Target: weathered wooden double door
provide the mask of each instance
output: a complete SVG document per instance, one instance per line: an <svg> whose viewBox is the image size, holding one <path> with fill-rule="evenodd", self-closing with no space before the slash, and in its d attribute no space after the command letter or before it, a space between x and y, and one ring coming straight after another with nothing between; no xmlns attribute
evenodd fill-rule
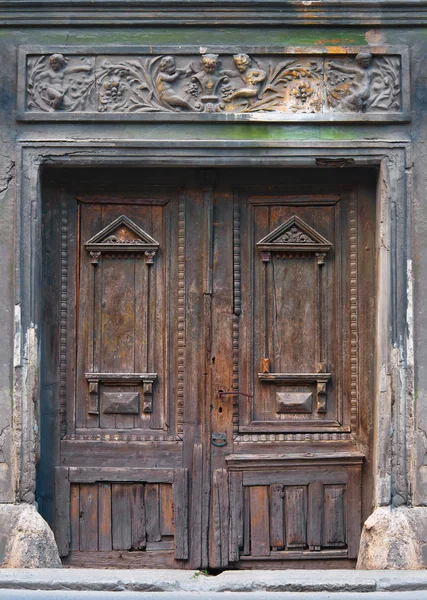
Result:
<svg viewBox="0 0 427 600"><path fill-rule="evenodd" d="M114 174L100 172L87 184L75 174L50 187L44 210L44 379L42 389L54 409L49 453L55 468L54 531L65 564L80 566L210 568L265 568L351 566L357 556L362 514L362 467L368 456L375 303L374 203L362 176L335 183L320 173L317 183L307 184L310 174L301 172L295 183L286 171L212 170L144 170ZM365 474L363 493L369 499L369 474Z"/></svg>

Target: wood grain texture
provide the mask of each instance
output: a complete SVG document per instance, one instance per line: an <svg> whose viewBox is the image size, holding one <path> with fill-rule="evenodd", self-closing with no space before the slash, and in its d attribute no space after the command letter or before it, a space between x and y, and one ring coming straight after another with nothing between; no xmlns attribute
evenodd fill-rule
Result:
<svg viewBox="0 0 427 600"><path fill-rule="evenodd" d="M273 549L280 549L285 546L284 515L284 505L283 501L284 493L283 486L279 484L274 484L270 486L270 544Z"/></svg>
<svg viewBox="0 0 427 600"><path fill-rule="evenodd" d="M285 487L285 503L286 525L286 546L289 548L304 548L307 544L307 536L306 487Z"/></svg>
<svg viewBox="0 0 427 600"><path fill-rule="evenodd" d="M229 501L228 474L226 469L216 469L213 473L213 485L212 490L213 496L212 501L213 505L212 509L213 515L211 544L210 549L210 565L214 568L227 567L229 560Z"/></svg>
<svg viewBox="0 0 427 600"><path fill-rule="evenodd" d="M113 550L129 550L132 546L132 484L112 484L112 544Z"/></svg>
<svg viewBox="0 0 427 600"><path fill-rule="evenodd" d="M107 483L102 483L98 485L98 543L99 551L112 551L112 500L111 485Z"/></svg>
<svg viewBox="0 0 427 600"><path fill-rule="evenodd" d="M55 471L56 504L55 523L55 538L58 548L59 553L61 557L68 555L70 547L70 484L68 474L68 469L64 467L57 467Z"/></svg>
<svg viewBox="0 0 427 600"><path fill-rule="evenodd" d="M98 551L98 486L94 484L86 484L80 486L80 532L79 536L80 540L80 550L85 551Z"/></svg>
<svg viewBox="0 0 427 600"><path fill-rule="evenodd" d="M243 546L243 521L244 517L243 504L243 496L242 473L236 472L229 472L230 490L230 529L229 552L229 560L232 562L239 560L240 550Z"/></svg>
<svg viewBox="0 0 427 600"><path fill-rule="evenodd" d="M189 544L188 537L189 525L188 521L189 513L189 508L188 501L189 497L188 490L188 473L187 469L176 469L173 487L174 513L175 535L175 558L180 559L187 559Z"/></svg>
<svg viewBox="0 0 427 600"><path fill-rule="evenodd" d="M270 553L270 538L269 515L269 507L268 486L250 486L250 503L251 509L250 525L251 547L251 556L268 556Z"/></svg>

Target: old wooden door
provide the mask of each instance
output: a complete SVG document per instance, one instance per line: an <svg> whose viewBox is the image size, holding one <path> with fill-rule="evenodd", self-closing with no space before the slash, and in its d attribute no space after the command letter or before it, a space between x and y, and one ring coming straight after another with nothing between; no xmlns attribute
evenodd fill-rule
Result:
<svg viewBox="0 0 427 600"><path fill-rule="evenodd" d="M319 176L317 185L286 182L283 172L203 171L155 171L125 177L106 175L88 183L68 177L53 185L44 210L44 326L45 362L43 390L51 389L54 377L60 383L50 401L58 406L53 435L60 439L51 459L55 466L55 533L65 564L82 566L209 568L265 568L293 566L352 566L357 555L362 510L361 479L364 456L369 459L369 428L375 294L374 204L366 183L328 184Z"/></svg>

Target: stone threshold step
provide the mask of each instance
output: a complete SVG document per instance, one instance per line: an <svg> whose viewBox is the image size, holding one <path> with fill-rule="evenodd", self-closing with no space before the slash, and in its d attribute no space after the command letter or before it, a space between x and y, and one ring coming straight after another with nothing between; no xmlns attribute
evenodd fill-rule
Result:
<svg viewBox="0 0 427 600"><path fill-rule="evenodd" d="M142 592L210 592L214 593L239 592L245 593L286 592L327 592L331 593L346 592L404 592L427 591L427 571L380 571L322 570L227 571L215 576L206 575L198 571L178 571L162 569L120 570L74 569L0 569L0 590L40 590L63 591Z"/></svg>

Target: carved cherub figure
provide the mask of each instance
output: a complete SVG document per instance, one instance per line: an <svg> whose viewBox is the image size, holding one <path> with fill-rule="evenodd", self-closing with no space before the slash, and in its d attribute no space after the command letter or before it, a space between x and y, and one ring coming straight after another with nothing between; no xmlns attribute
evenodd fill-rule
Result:
<svg viewBox="0 0 427 600"><path fill-rule="evenodd" d="M262 83L263 83L267 76L266 72L259 68L251 68L252 64L252 58L246 54L242 53L241 54L233 55L233 59L240 76L244 83L245 86L233 92L226 100L228 103L237 98L242 98L248 100L258 97L259 91Z"/></svg>
<svg viewBox="0 0 427 600"><path fill-rule="evenodd" d="M156 87L161 100L171 107L188 110L194 110L190 103L180 96L178 94L174 89L172 84L181 77L187 75L192 71L177 68L174 56L166 56L162 58L159 67L159 73L156 79Z"/></svg>
<svg viewBox="0 0 427 600"><path fill-rule="evenodd" d="M371 92L371 85L373 76L371 67L372 59L372 54L368 52L360 52L355 56L355 66L347 66L332 61L328 64L336 70L341 72L351 77L349 84L350 93L342 98L342 106L352 111L362 112L366 111Z"/></svg>
<svg viewBox="0 0 427 600"><path fill-rule="evenodd" d="M206 54L201 57L201 63L202 70L194 74L191 81L199 83L204 95L214 98L217 91L218 85L228 79L228 73L224 71L220 71L220 64L219 56L215 54Z"/></svg>
<svg viewBox="0 0 427 600"><path fill-rule="evenodd" d="M65 82L65 76L74 73L88 73L93 68L87 64L78 65L71 67L66 67L66 60L62 54L53 54L49 57L47 67L37 72L34 78L39 84L40 97L50 110L57 110L61 105L68 90L69 86Z"/></svg>

